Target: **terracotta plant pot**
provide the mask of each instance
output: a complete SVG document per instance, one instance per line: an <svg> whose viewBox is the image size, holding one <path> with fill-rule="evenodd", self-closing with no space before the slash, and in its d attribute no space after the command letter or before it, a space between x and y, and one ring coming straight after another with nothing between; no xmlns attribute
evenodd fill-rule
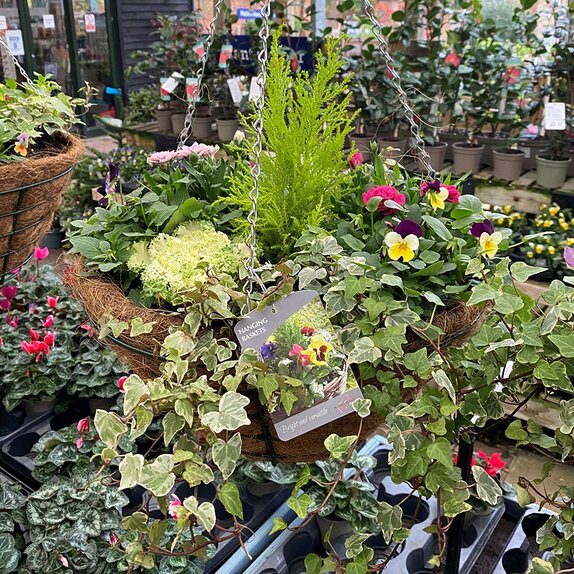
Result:
<svg viewBox="0 0 574 574"><path fill-rule="evenodd" d="M507 149L503 151L493 150L494 168L493 174L495 179L506 181L514 181L520 178L522 171L522 167L525 153L520 150L515 150Z"/></svg>
<svg viewBox="0 0 574 574"><path fill-rule="evenodd" d="M465 173L475 173L479 171L481 163L481 159L484 148L484 145L463 143L455 143L453 146L453 155L454 159L453 172L458 174Z"/></svg>
<svg viewBox="0 0 574 574"><path fill-rule="evenodd" d="M237 119L216 119L217 126L218 132L218 136L221 142L227 143L232 141L236 131L240 128L240 121Z"/></svg>
<svg viewBox="0 0 574 574"><path fill-rule="evenodd" d="M542 154L548 145L548 141L542 138L540 139L524 140L520 140L518 149L519 149L525 152L525 156L523 162L523 169L529 171L537 168L537 164L536 159L537 155Z"/></svg>
<svg viewBox="0 0 574 574"><path fill-rule="evenodd" d="M371 143L374 139L374 136L363 135L359 134L350 134L349 138L355 145L357 151L361 152L365 161L371 160L371 153L370 149Z"/></svg>
<svg viewBox="0 0 574 574"><path fill-rule="evenodd" d="M494 159L493 152L496 148L500 148L505 145L507 140L504 136L498 135L478 136L477 143L484 146L484 150L482 156L482 164L489 167L494 167Z"/></svg>
<svg viewBox="0 0 574 574"><path fill-rule="evenodd" d="M212 134L212 129L213 119L210 115L206 117L198 117L194 118L192 126L192 134L193 138L199 141L209 138Z"/></svg>
<svg viewBox="0 0 574 574"><path fill-rule="evenodd" d="M24 401L24 408L27 416L33 416L46 413L51 411L54 407L55 403L55 398L50 400Z"/></svg>
<svg viewBox="0 0 574 574"><path fill-rule="evenodd" d="M167 109L158 109L155 113L159 131L164 132L170 132L172 128L171 117L171 110Z"/></svg>
<svg viewBox="0 0 574 574"><path fill-rule="evenodd" d="M185 121L186 113L177 113L171 114L171 126L172 132L176 134L180 134L183 130Z"/></svg>
<svg viewBox="0 0 574 574"><path fill-rule="evenodd" d="M547 159L540 155L537 155L537 185L541 187L553 189L562 186L566 180L568 169L572 161L571 158L555 161Z"/></svg>
<svg viewBox="0 0 574 574"><path fill-rule="evenodd" d="M429 162L432 168L437 172L442 170L444 165L445 157L448 145L446 142L438 142L434 145L425 145L424 149L430 157ZM418 168L423 171L426 169L420 160L417 160Z"/></svg>
<svg viewBox="0 0 574 574"><path fill-rule="evenodd" d="M463 142L466 140L466 134L454 131L439 131L439 140L448 144L445 154L445 161L453 161L453 150L452 146L454 143Z"/></svg>
<svg viewBox="0 0 574 574"><path fill-rule="evenodd" d="M398 161L402 159L406 153L408 148L409 140L406 138L382 137L376 139L380 147L382 155L385 158L393 159ZM387 151L387 148L395 148L393 149Z"/></svg>

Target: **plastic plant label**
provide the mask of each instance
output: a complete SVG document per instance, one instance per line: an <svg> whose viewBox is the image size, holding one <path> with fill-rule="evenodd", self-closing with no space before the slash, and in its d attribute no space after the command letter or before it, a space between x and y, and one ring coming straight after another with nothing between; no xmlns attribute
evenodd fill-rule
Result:
<svg viewBox="0 0 574 574"><path fill-rule="evenodd" d="M523 147L519 146L518 149L519 150L523 152L524 152L524 156L527 160L528 159L531 157L531 148L527 147Z"/></svg>
<svg viewBox="0 0 574 574"><path fill-rule="evenodd" d="M12 30L6 30L5 35L5 41L8 46L10 51L12 55L17 56L21 56L25 55L25 50L23 40L22 31L19 29Z"/></svg>
<svg viewBox="0 0 574 574"><path fill-rule="evenodd" d="M261 94L261 89L256 77L252 77L251 80L249 94L249 99L250 101L254 101L258 100Z"/></svg>
<svg viewBox="0 0 574 574"><path fill-rule="evenodd" d="M165 93L170 94L176 89L179 84L179 81L171 75L163 84L162 82L161 88Z"/></svg>
<svg viewBox="0 0 574 574"><path fill-rule="evenodd" d="M53 14L43 14L43 27L47 29L53 29L56 27L55 24L55 18Z"/></svg>
<svg viewBox="0 0 574 574"><path fill-rule="evenodd" d="M222 48L219 57L219 68L227 68L229 65L229 60L231 59L233 51L233 46L230 44L226 44L222 46Z"/></svg>
<svg viewBox="0 0 574 574"><path fill-rule="evenodd" d="M91 13L89 13L84 15L84 17L85 29L86 33L95 33L96 31L96 21L95 14Z"/></svg>
<svg viewBox="0 0 574 574"><path fill-rule="evenodd" d="M162 100L165 101L170 101L171 97L170 98L170 94L168 91L164 90L163 86L168 80L169 79L165 77L161 77L163 78L160 78L160 95Z"/></svg>
<svg viewBox="0 0 574 574"><path fill-rule="evenodd" d="M227 82L233 101L236 106L239 105L243 97L242 89L242 85L241 78L237 77L234 77L227 80Z"/></svg>
<svg viewBox="0 0 574 574"><path fill-rule="evenodd" d="M186 97L189 102L195 99L196 102L199 101L199 85L198 78L194 77L187 77L186 80Z"/></svg>
<svg viewBox="0 0 574 574"><path fill-rule="evenodd" d="M197 57L201 60L205 53L206 52L205 47L203 42L199 42L194 45L193 50Z"/></svg>
<svg viewBox="0 0 574 574"><path fill-rule="evenodd" d="M7 20L6 16L2 15L0 15L0 30L7 30Z"/></svg>
<svg viewBox="0 0 574 574"><path fill-rule="evenodd" d="M259 359L269 367L266 377L271 381L282 381L282 391L278 389L270 391L267 407L280 441L287 441L354 412L351 403L358 398L362 398L362 393L342 350L342 346L336 335L317 292L306 290L293 293L260 311L254 311L237 323L234 330L242 349L256 349ZM290 410L285 408L284 389L288 389Z"/></svg>
<svg viewBox="0 0 574 574"><path fill-rule="evenodd" d="M553 102L548 102L544 108L544 126L546 130L558 130L562 131L566 129L566 112L565 103Z"/></svg>

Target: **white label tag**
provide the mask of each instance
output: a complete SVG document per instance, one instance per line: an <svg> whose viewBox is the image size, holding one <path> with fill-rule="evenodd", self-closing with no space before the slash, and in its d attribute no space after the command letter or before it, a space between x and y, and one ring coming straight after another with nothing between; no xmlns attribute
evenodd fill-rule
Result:
<svg viewBox="0 0 574 574"><path fill-rule="evenodd" d="M0 30L6 30L7 28L7 21L6 16L0 15Z"/></svg>
<svg viewBox="0 0 574 574"><path fill-rule="evenodd" d="M243 97L242 90L242 83L240 77L234 77L227 80L227 82L233 101L235 105L239 105Z"/></svg>
<svg viewBox="0 0 574 574"><path fill-rule="evenodd" d="M250 88L249 93L249 100L254 101L255 101L259 98L261 94L261 90L256 77L252 77L251 80Z"/></svg>
<svg viewBox="0 0 574 574"><path fill-rule="evenodd" d="M196 102L199 101L199 89L198 78L186 78L186 96L188 101L192 101L194 99Z"/></svg>
<svg viewBox="0 0 574 574"><path fill-rule="evenodd" d="M167 94L171 94L179 84L179 82L173 77L169 77L161 86L161 90Z"/></svg>
<svg viewBox="0 0 574 574"><path fill-rule="evenodd" d="M47 29L54 29L55 27L55 18L53 14L43 14L43 27Z"/></svg>
<svg viewBox="0 0 574 574"><path fill-rule="evenodd" d="M96 23L95 14L89 13L84 15L85 31L88 33L92 33L96 32Z"/></svg>
<svg viewBox="0 0 574 574"><path fill-rule="evenodd" d="M531 148L529 147L518 147L519 150L523 152L524 152L524 157L527 159L531 157Z"/></svg>
<svg viewBox="0 0 574 574"><path fill-rule="evenodd" d="M546 104L544 110L545 113L544 118L544 126L546 130L566 130L566 112L565 103L552 102Z"/></svg>
<svg viewBox="0 0 574 574"><path fill-rule="evenodd" d="M5 35L5 40L12 55L17 56L21 56L25 55L24 43L23 42L22 32L19 28L14 30L6 30Z"/></svg>

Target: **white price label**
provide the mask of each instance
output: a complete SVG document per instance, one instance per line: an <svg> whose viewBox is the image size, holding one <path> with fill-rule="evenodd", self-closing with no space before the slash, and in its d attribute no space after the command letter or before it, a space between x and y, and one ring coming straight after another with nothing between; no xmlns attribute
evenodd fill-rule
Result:
<svg viewBox="0 0 574 574"><path fill-rule="evenodd" d="M234 77L227 80L227 82L233 101L235 105L239 105L243 97L242 90L242 83L240 77Z"/></svg>
<svg viewBox="0 0 574 574"><path fill-rule="evenodd" d="M55 24L55 18L53 14L44 14L43 17L43 27L47 29L53 29L56 27Z"/></svg>
<svg viewBox="0 0 574 574"><path fill-rule="evenodd" d="M89 13L84 15L85 29L86 33L92 33L96 32L96 23L95 14Z"/></svg>
<svg viewBox="0 0 574 574"><path fill-rule="evenodd" d="M22 32L19 28L14 30L6 30L5 35L5 40L12 55L17 56L21 56L25 55L24 43L23 42Z"/></svg>
<svg viewBox="0 0 574 574"><path fill-rule="evenodd" d="M565 103L552 102L546 104L544 110L544 126L546 130L566 130L566 112Z"/></svg>
<svg viewBox="0 0 574 574"><path fill-rule="evenodd" d="M254 101L255 101L259 98L261 94L261 90L258 82L256 77L252 77L251 80L250 88L249 93L249 100Z"/></svg>
<svg viewBox="0 0 574 574"><path fill-rule="evenodd" d="M161 88L165 93L170 94L172 93L179 84L179 82L173 77L169 77L161 86Z"/></svg>
<svg viewBox="0 0 574 574"><path fill-rule="evenodd" d="M2 15L0 15L0 30L7 30L7 21L6 16Z"/></svg>

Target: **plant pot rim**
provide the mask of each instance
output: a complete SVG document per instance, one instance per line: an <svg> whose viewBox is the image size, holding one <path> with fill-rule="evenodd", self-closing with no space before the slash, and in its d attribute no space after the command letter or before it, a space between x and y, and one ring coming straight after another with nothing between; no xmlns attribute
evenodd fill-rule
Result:
<svg viewBox="0 0 574 574"><path fill-rule="evenodd" d="M520 156L524 156L525 152L523 150L509 149L507 148L503 150L498 150L494 149L493 152L494 155L505 156L514 156L512 157Z"/></svg>
<svg viewBox="0 0 574 574"><path fill-rule="evenodd" d="M216 118L216 122L240 122L240 119L238 118Z"/></svg>
<svg viewBox="0 0 574 574"><path fill-rule="evenodd" d="M436 148L448 146L448 142L437 141L437 142L432 144L424 143L424 147L427 148Z"/></svg>
<svg viewBox="0 0 574 574"><path fill-rule="evenodd" d="M482 144L471 144L467 142L457 142L452 144L453 149L454 148L471 149L475 150L484 149L485 146Z"/></svg>
<svg viewBox="0 0 574 574"><path fill-rule="evenodd" d="M462 135L466 135L468 132L465 130L458 129L456 128L453 130L446 128L438 129L440 134Z"/></svg>
<svg viewBox="0 0 574 574"><path fill-rule="evenodd" d="M572 158L568 158L557 160L552 160L548 158L543 156L542 154L538 154L536 157L537 161L539 159L545 161L545 162L558 163L564 164L565 163L570 163L572 160Z"/></svg>

